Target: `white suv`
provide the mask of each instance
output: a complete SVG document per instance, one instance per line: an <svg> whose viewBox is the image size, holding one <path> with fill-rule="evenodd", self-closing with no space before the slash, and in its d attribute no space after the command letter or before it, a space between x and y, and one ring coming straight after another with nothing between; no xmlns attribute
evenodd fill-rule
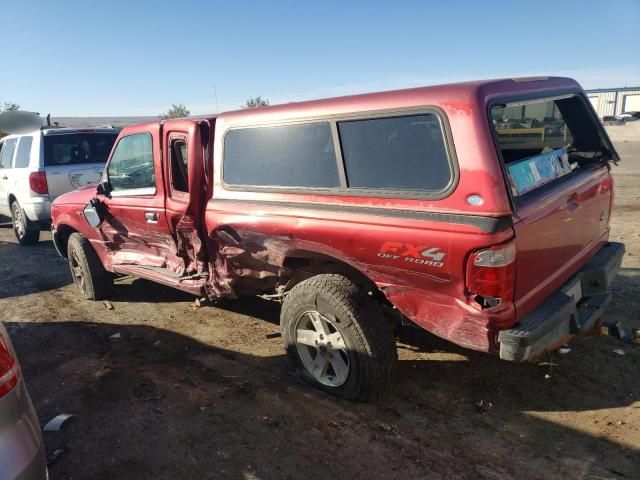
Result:
<svg viewBox="0 0 640 480"><path fill-rule="evenodd" d="M104 165L119 132L116 128L90 129L53 128L38 130L27 134L6 136L0 140L0 215L10 216L17 239L21 245L35 244L39 239L40 230L49 228L51 202L58 196L81 186L99 181Z"/></svg>

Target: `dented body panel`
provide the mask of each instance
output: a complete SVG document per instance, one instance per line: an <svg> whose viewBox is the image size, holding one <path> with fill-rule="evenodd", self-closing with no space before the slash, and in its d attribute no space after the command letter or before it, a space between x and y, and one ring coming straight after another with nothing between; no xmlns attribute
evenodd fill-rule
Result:
<svg viewBox="0 0 640 480"><path fill-rule="evenodd" d="M504 312L486 313L464 292L464 268L466 256L458 252L466 252L511 238L513 233L510 227L500 232L488 234L476 226L387 216L382 212L368 214L345 212L337 208L329 212L301 205L294 208L268 204L252 206L250 212L247 203L213 199L208 206L204 220L210 235L218 239L221 255L234 273L224 273L230 277L235 274L238 287L242 289L243 278L261 276L291 276L284 266L286 259L309 256L316 254L348 264L373 281L394 306L417 324L438 335L470 348L488 350L498 326L511 326L515 320L512 312L507 319ZM419 252L428 248L438 248L445 256L437 267L423 263L430 261ZM216 232L220 229L238 240L227 246Z"/></svg>
<svg viewBox="0 0 640 480"><path fill-rule="evenodd" d="M592 245L580 247L576 260L551 279L543 275L515 297L491 306L482 305L466 286L467 260L474 251L514 240L519 229L526 228L514 209L487 116L488 104L497 98L583 91L570 79L554 78L539 80L505 80L465 83L362 95L224 113L215 117L173 120L129 127L122 131L120 138L140 131L152 135L156 188L154 194L129 196L96 195L95 189L82 189L59 198L53 205L54 233L64 255L64 234L76 230L88 237L107 270L140 276L214 299L249 294L262 294L279 298L296 283L316 273L340 271L352 276L381 296L380 300L424 329L467 348L497 353L499 331L511 328L579 269L608 238L608 216ZM326 121L420 112L427 108L438 112L445 132L447 152L452 163L452 180L444 196L376 194L337 189L304 191L277 187L242 187L226 185L223 179L224 136L232 129L313 121ZM170 161L171 142L178 138L188 143L188 194L172 188ZM95 231L81 218L82 207L94 197L106 206L105 222ZM611 187L610 180L601 178L584 195L593 197ZM517 239L524 251L534 249L536 240ZM517 269L536 269L529 259L526 265L517 264ZM157 221L149 225L144 214L152 213ZM610 196L601 196L597 208L610 201ZM558 242L563 232L555 232L549 242ZM483 201L472 205L469 196L479 196Z"/></svg>

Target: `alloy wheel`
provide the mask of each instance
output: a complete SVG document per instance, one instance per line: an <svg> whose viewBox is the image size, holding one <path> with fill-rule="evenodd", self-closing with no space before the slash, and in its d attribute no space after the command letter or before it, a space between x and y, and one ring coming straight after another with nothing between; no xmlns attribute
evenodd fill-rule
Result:
<svg viewBox="0 0 640 480"><path fill-rule="evenodd" d="M21 239L25 236L26 232L26 228L23 216L20 208L15 206L11 211L13 211L13 224L15 233L17 237Z"/></svg>
<svg viewBox="0 0 640 480"><path fill-rule="evenodd" d="M71 256L70 261L71 270L73 277L75 283L81 292L85 294L86 283L85 276L83 270L81 266L76 252L73 252Z"/></svg>
<svg viewBox="0 0 640 480"><path fill-rule="evenodd" d="M306 311L299 316L296 323L295 334L296 347L304 368L316 380L325 386L338 387L344 384L348 379L350 370L350 360L342 334L331 320L317 311Z"/></svg>

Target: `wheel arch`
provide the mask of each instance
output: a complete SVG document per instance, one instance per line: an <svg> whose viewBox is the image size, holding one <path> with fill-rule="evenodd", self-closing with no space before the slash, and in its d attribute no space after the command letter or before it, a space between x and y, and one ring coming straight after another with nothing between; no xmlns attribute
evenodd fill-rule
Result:
<svg viewBox="0 0 640 480"><path fill-rule="evenodd" d="M339 274L344 276L360 286L382 305L393 308L374 280L361 269L361 267L345 260L329 254L305 249L298 249L287 252L283 262L283 267L291 272L291 275L284 286L284 292L288 291L299 283L313 276L323 274Z"/></svg>
<svg viewBox="0 0 640 480"><path fill-rule="evenodd" d="M358 284L364 287L377 288L375 282L359 269L350 263L342 259L323 253L300 249L288 252L283 262L283 266L293 272L293 275L288 283L287 289L291 288L305 279L318 274L334 273L343 275Z"/></svg>
<svg viewBox="0 0 640 480"><path fill-rule="evenodd" d="M59 224L56 228L53 238L54 245L59 254L64 258L67 258L67 253L69 237L74 233L82 233L67 224Z"/></svg>
<svg viewBox="0 0 640 480"><path fill-rule="evenodd" d="M12 212L13 204L14 202L18 202L16 196L12 193L7 191L6 196L6 216L12 219L13 215L13 210Z"/></svg>

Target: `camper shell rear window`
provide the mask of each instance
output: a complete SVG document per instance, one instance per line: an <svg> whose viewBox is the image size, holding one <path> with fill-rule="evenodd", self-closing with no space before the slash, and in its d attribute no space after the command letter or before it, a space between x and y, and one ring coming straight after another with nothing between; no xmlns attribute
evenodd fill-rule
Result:
<svg viewBox="0 0 640 480"><path fill-rule="evenodd" d="M601 135L599 125L583 97L577 93L558 97L521 100L493 104L490 109L490 118L500 154L504 163L509 187L514 198L520 198L542 186L578 171L585 166L608 161L613 159L613 153Z"/></svg>

